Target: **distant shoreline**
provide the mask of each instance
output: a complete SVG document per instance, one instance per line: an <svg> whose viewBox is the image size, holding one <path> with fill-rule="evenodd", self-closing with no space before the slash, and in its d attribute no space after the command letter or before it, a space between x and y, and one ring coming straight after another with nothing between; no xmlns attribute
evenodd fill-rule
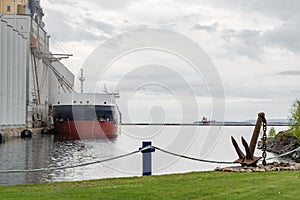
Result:
<svg viewBox="0 0 300 200"><path fill-rule="evenodd" d="M128 123L124 122L126 123L121 123L121 125L132 125L147 126L151 125L152 126L255 126L255 124L247 123L212 123ZM269 123L268 126L290 126L287 124L281 124L273 123Z"/></svg>

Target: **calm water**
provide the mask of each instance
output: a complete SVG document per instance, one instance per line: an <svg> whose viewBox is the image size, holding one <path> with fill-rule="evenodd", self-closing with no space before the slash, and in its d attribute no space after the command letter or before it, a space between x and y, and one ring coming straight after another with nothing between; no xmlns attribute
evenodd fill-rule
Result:
<svg viewBox="0 0 300 200"><path fill-rule="evenodd" d="M240 137L244 136L248 142L251 137L254 127L208 127L186 126L122 126L120 135L116 139L111 139L71 141L65 142L55 141L54 136L39 136L29 139L16 139L8 141L4 144L0 144L0 170L34 169L38 168L66 166L104 159L120 155L134 151L141 147L142 141L152 141L152 144L161 148L177 153L204 159L223 161L231 161L236 160L237 156L231 144L230 136L234 136L241 147ZM9 185L33 183L61 181L85 180L114 177L140 176L142 172L142 154L138 153L125 158L98 164L78 168L34 173L0 174L0 185ZM212 170L216 167L226 165L203 163L179 158L157 151L152 154L153 170L153 174L181 173L182 172ZM288 127L275 127L276 131L285 130ZM256 150L256 155L261 155L260 151ZM272 156L269 152L267 156Z"/></svg>

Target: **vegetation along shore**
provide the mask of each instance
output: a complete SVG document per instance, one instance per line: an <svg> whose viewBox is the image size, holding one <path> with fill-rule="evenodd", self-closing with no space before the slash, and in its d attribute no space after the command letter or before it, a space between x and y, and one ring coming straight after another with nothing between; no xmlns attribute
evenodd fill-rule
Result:
<svg viewBox="0 0 300 200"><path fill-rule="evenodd" d="M269 136L266 142L267 151L272 152L278 154L282 154L287 152L292 151L300 147L300 101L298 98L291 107L290 110L290 114L289 118L290 124L289 123L290 129L288 130L277 133L273 127L269 130ZM300 149L298 149L298 150L288 155L288 156L296 162L300 162ZM262 147L262 142L260 141L257 148L261 149Z"/></svg>

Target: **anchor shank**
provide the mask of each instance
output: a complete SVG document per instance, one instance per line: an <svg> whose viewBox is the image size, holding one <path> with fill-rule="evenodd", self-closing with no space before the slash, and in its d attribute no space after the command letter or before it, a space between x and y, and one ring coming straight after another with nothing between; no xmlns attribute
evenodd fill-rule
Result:
<svg viewBox="0 0 300 200"><path fill-rule="evenodd" d="M256 146L256 145L259 135L263 120L265 119L265 114L263 113L259 113L258 116L255 127L250 143L249 148L251 152L252 157L253 156Z"/></svg>

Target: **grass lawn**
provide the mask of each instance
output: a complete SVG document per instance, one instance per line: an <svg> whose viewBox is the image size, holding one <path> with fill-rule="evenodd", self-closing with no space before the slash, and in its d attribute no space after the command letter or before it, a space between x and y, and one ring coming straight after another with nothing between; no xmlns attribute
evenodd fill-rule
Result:
<svg viewBox="0 0 300 200"><path fill-rule="evenodd" d="M255 173L235 173L213 172L201 172L173 175L169 175L146 177L122 178L118 179L107 179L92 181L73 182L61 183L51 183L31 185L5 186L0 186L0 200L11 199L11 200L22 199L40 199L44 200L49 199L118 199L207 199L256 199L300 199L300 172L294 171L279 172Z"/></svg>

